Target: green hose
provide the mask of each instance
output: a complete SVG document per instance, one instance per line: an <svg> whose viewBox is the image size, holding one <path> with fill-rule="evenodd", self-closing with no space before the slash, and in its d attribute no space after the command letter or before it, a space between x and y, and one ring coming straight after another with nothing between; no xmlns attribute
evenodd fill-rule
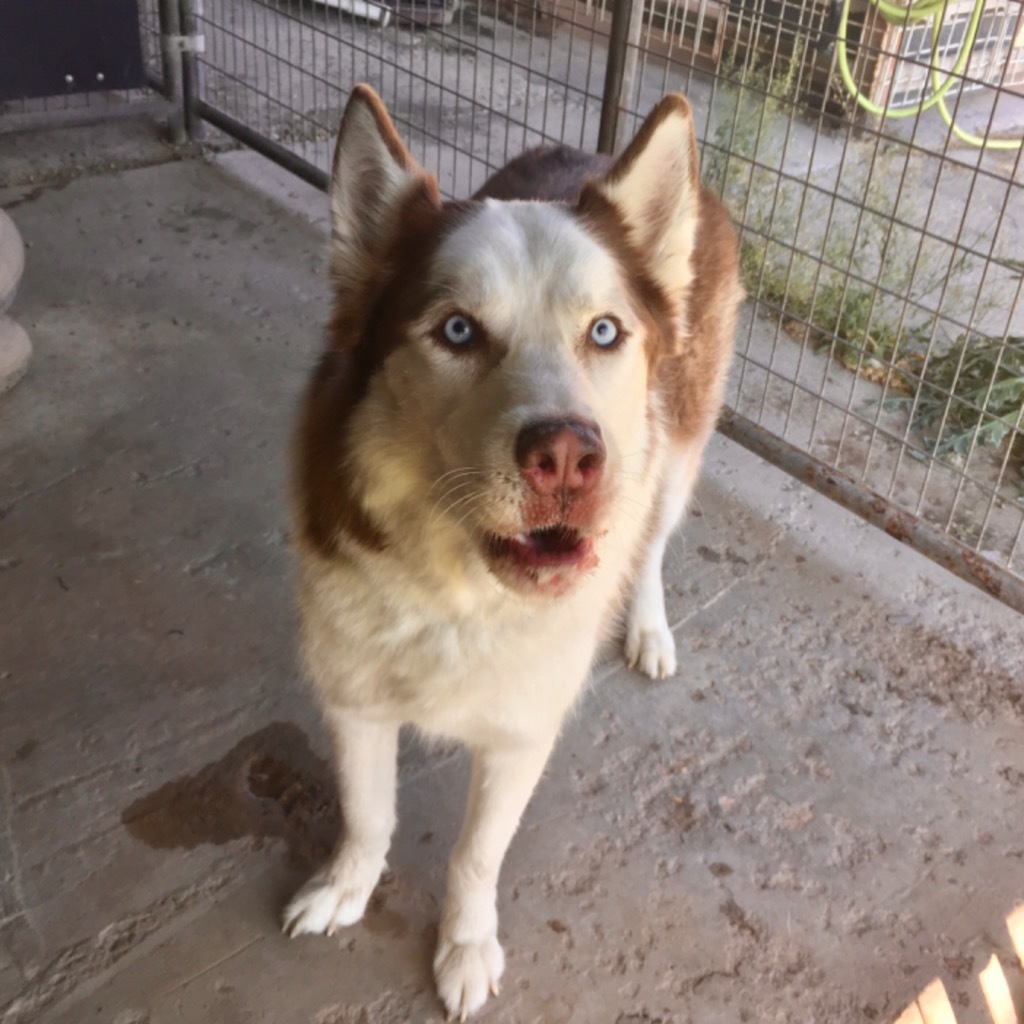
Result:
<svg viewBox="0 0 1024 1024"><path fill-rule="evenodd" d="M942 81L938 60L941 32L947 0L912 0L905 6L886 0L870 0L882 18L889 23L905 26L931 18L932 59L930 67L931 95L909 108L891 109L877 105L864 96L854 80L849 67L847 48L847 40L850 0L844 0L837 35L837 53L840 72L846 89L862 108L873 114L895 119L916 116L935 105L948 128L960 139L973 146L990 149L1019 150L1024 144L1024 140L988 139L967 132L956 124L946 105L945 96L964 72L969 62L986 0L976 0L964 40L952 69Z"/></svg>

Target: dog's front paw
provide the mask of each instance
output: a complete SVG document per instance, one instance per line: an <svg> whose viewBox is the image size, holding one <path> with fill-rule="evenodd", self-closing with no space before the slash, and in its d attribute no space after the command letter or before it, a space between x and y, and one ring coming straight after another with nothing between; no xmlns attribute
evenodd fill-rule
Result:
<svg viewBox="0 0 1024 1024"><path fill-rule="evenodd" d="M282 928L291 938L303 934L333 934L336 929L356 923L363 917L367 904L385 866L383 858L359 857L347 856L343 854L330 865L315 874L295 895L284 912Z"/></svg>
<svg viewBox="0 0 1024 1024"><path fill-rule="evenodd" d="M659 622L641 622L638 615L630 616L626 639L625 648L626 662L630 668L637 668L652 679L661 679L677 674L677 664L675 638L664 618Z"/></svg>
<svg viewBox="0 0 1024 1024"><path fill-rule="evenodd" d="M441 938L434 960L434 970L438 992L447 1010L449 1018L464 1021L485 1003L489 994L498 995L499 983L504 967L504 954L496 936L492 934L480 942L457 943Z"/></svg>

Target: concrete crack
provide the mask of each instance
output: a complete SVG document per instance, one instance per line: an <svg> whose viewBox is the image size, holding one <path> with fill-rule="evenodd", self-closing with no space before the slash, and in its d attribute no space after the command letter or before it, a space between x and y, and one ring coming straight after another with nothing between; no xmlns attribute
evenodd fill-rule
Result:
<svg viewBox="0 0 1024 1024"><path fill-rule="evenodd" d="M44 495L59 487L66 482L83 472L83 467L76 467L52 481L39 487L16 496L5 505L0 506L0 519L4 518L11 511L18 506L37 497Z"/></svg>
<svg viewBox="0 0 1024 1024"><path fill-rule="evenodd" d="M671 631L675 633L699 615L711 608L725 597L741 583L750 583L751 575L745 572L735 576L712 594L702 603L691 609L683 616L671 624ZM780 530L770 536L766 551L757 558L752 564L758 566L762 565L770 561L783 537L788 536L787 531Z"/></svg>
<svg viewBox="0 0 1024 1024"><path fill-rule="evenodd" d="M186 978L178 982L163 994L167 996L176 992L240 955L254 945L264 940L265 935L256 935L231 952L223 956Z"/></svg>
<svg viewBox="0 0 1024 1024"><path fill-rule="evenodd" d="M22 865L14 830L13 821L14 807L13 790L8 769L0 764L0 775L2 775L4 804L3 837L8 850L9 870L6 874L14 897L14 905L10 908L4 906L3 924L23 916L38 945L42 948L42 939L36 923L31 915L22 882ZM12 960L24 976L24 971L12 948L7 947Z"/></svg>

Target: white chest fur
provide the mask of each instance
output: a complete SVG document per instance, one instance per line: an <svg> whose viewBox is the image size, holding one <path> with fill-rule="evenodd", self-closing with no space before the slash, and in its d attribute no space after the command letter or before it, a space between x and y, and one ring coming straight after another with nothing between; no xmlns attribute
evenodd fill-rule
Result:
<svg viewBox="0 0 1024 1024"><path fill-rule="evenodd" d="M600 565L569 593L557 598L528 597L508 592L489 576L482 564L439 565L424 552L351 550L348 556L330 561L305 550L299 559L299 592L302 611L304 656L327 704L354 709L369 717L409 722L428 734L455 738L471 744L513 745L554 733L585 683L596 650L629 592L632 574L645 529L644 517L635 510L652 508L662 467L657 459L648 476L628 483L599 545Z"/></svg>

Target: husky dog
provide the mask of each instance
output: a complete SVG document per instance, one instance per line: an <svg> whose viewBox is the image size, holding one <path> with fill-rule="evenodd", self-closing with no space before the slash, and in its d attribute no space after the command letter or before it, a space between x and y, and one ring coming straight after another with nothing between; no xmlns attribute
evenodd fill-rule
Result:
<svg viewBox="0 0 1024 1024"><path fill-rule="evenodd" d="M434 968L438 992L450 1015L464 1019L497 991L505 960L498 938L496 895L501 862L566 716L586 683L595 654L624 611L626 660L653 678L676 672L675 643L666 616L661 575L665 543L683 515L704 448L719 413L741 298L735 237L722 205L700 186L691 108L683 97L670 94L657 105L624 153L613 161L558 147L530 151L494 176L470 201L442 203L435 180L413 161L376 94L364 84L354 89L340 127L331 182L333 309L326 346L304 400L295 453L294 507L303 654L334 735L345 832L330 862L299 891L284 913L288 934L329 933L360 920L381 874L395 824L396 752L400 726L464 742L473 754L466 822L451 855Z"/></svg>

